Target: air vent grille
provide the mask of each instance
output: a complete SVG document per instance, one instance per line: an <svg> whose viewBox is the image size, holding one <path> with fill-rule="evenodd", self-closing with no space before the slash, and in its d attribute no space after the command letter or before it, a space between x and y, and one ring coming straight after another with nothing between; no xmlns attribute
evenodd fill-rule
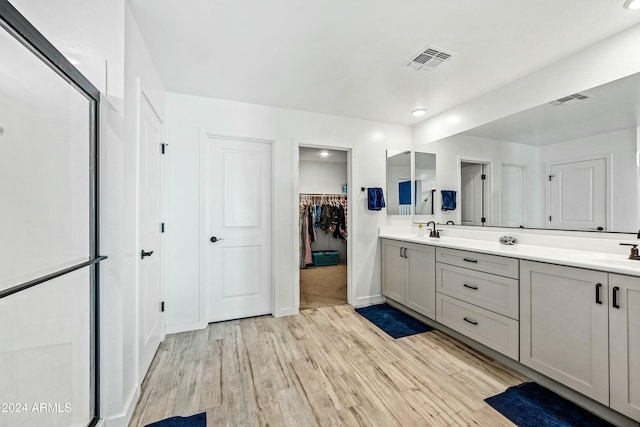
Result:
<svg viewBox="0 0 640 427"><path fill-rule="evenodd" d="M560 98L549 103L553 106L560 106L575 100L580 101L588 99L591 97L585 94L577 93L571 95Z"/></svg>
<svg viewBox="0 0 640 427"><path fill-rule="evenodd" d="M408 67L416 70L425 71L432 70L444 62L452 58L454 54L451 52L432 46L428 46L412 58L409 62L405 64Z"/></svg>

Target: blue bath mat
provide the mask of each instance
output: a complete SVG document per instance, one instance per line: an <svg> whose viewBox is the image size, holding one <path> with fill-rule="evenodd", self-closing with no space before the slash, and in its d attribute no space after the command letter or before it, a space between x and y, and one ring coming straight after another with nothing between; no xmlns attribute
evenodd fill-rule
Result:
<svg viewBox="0 0 640 427"><path fill-rule="evenodd" d="M186 417L182 417L178 416L169 418L156 422L146 425L146 427L206 427L206 413L203 412L198 414Z"/></svg>
<svg viewBox="0 0 640 427"><path fill-rule="evenodd" d="M508 388L505 392L485 399L488 404L519 427L608 427L613 425L536 383L531 382Z"/></svg>
<svg viewBox="0 0 640 427"><path fill-rule="evenodd" d="M381 304L357 309L355 311L395 339L407 336L425 332L432 330L433 328L394 308L387 304Z"/></svg>

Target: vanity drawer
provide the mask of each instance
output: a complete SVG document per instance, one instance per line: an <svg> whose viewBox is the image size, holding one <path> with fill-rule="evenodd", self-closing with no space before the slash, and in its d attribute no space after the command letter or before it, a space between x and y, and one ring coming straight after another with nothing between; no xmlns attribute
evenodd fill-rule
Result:
<svg viewBox="0 0 640 427"><path fill-rule="evenodd" d="M488 347L516 360L519 358L519 325L517 321L445 295L440 293L436 293L436 320L444 325L449 327Z"/></svg>
<svg viewBox="0 0 640 427"><path fill-rule="evenodd" d="M518 280L486 273L474 271L468 269L436 262L436 290L440 292L486 309L512 318L517 320L519 312L519 284Z"/></svg>
<svg viewBox="0 0 640 427"><path fill-rule="evenodd" d="M462 267L470 269L517 279L519 275L519 263L518 259L499 256L446 248L437 247L436 250L436 261L439 262Z"/></svg>

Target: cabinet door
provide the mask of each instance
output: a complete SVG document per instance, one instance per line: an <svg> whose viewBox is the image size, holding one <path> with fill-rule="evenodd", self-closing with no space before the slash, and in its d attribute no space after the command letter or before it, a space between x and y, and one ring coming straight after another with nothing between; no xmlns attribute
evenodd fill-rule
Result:
<svg viewBox="0 0 640 427"><path fill-rule="evenodd" d="M640 278L609 274L610 293L609 316L610 321L611 397L611 408L635 420L640 422Z"/></svg>
<svg viewBox="0 0 640 427"><path fill-rule="evenodd" d="M605 405L609 405L608 322L607 289L608 277L607 273L527 261L521 261L520 331L521 363L534 369L580 392Z"/></svg>
<svg viewBox="0 0 640 427"><path fill-rule="evenodd" d="M435 319L435 247L415 244L407 244L407 269L405 302L406 306L431 319Z"/></svg>
<svg viewBox="0 0 640 427"><path fill-rule="evenodd" d="M404 304L405 295L404 291L405 271L405 266L404 249L407 245L402 242L392 240L382 239L382 291L383 295Z"/></svg>

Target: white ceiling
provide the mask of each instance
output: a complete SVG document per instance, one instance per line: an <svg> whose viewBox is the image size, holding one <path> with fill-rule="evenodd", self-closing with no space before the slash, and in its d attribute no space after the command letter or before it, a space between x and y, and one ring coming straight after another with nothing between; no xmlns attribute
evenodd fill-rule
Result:
<svg viewBox="0 0 640 427"><path fill-rule="evenodd" d="M624 0L545 0L525 1L503 0L348 0L301 1L297 0L186 0L128 0L167 90L174 92L402 124L411 125L526 75L609 36L640 23L640 12L623 9ZM415 71L403 66L429 43L457 54L433 71ZM427 116L413 118L409 111L418 107L428 108Z"/></svg>
<svg viewBox="0 0 640 427"><path fill-rule="evenodd" d="M640 126L640 74L636 74L579 93L590 97L585 100L572 100L560 106L554 106L549 103L536 107L464 132L466 134L499 140L540 146L565 141L636 127Z"/></svg>

